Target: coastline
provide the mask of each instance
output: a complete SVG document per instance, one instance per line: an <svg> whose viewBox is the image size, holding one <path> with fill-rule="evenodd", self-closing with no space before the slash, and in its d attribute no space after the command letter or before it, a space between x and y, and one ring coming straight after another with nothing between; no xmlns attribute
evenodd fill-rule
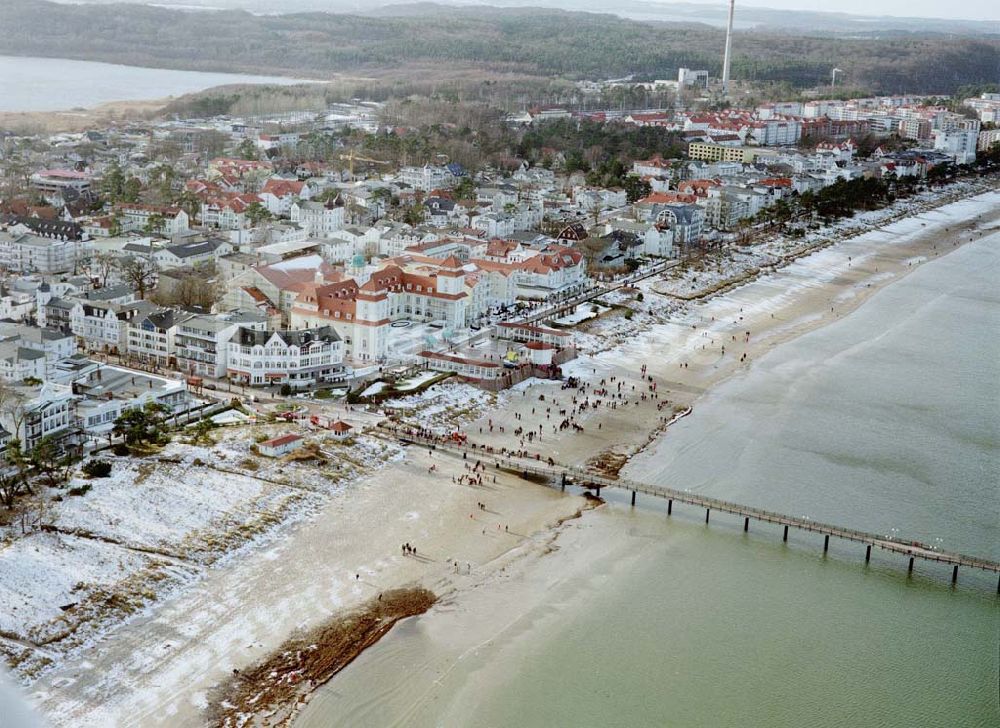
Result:
<svg viewBox="0 0 1000 728"><path fill-rule="evenodd" d="M389 466L289 535L291 540L231 568L252 573L260 586L271 581L265 572L304 544L313 546L312 556L327 553L311 531L322 528L351 552L336 554L336 564L324 564L322 586L307 583L317 577L306 569L277 579L286 593L226 592L216 619L234 615L242 619L228 629L218 624L197 625L206 631L196 636L180 631L180 640L207 639L229 632L214 645L189 646L186 655L153 655L157 642L114 635L92 655L73 661L35 686L34 697L58 725L103 718L115 722L198 724L207 691L233 669L254 663L283 644L287 626L310 627L327 615L341 612L366 599L365 590L350 587L356 564L363 558L362 572L382 589L417 581L436 593L448 594L431 612L447 609L487 582L495 581L525 554L544 554L558 548L558 524L583 507L583 500L504 475L496 486L442 486L442 480L463 472L461 461L411 448L404 462ZM748 367L764 351L842 317L862 304L871 294L905 275L914 265L955 248L969 229L933 210L915 216L931 223L926 231L893 232L892 228L843 240L735 289L713 296L677 322L657 324L619 346L579 361L572 368L592 379L612 376L631 387L643 381L643 363L673 406L692 407L705 392ZM545 433L541 447L559 461L577 463L609 451L630 458L659 438L664 415L650 402L627 407L595 408L579 415L583 432ZM544 395L544 407L568 404L559 383L531 381L503 395L499 406L466 428L473 440L498 447L510 446L515 423L534 418ZM171 612L124 628L134 638L147 622L177 626L195 607L212 609L220 604L209 585L199 585L199 601L183 595L162 608ZM434 563L415 568L402 556L382 557L413 530L393 521L421 522L412 541L433 543ZM272 625L267 620L306 584L309 593L295 609ZM719 350L723 338L750 329L751 340L722 354ZM355 523L340 529L347 514L386 527L375 545L371 527ZM119 659L125 670L75 679L85 661L94 674ZM387 481L410 489L406 504L387 496ZM465 513L484 498L490 503L489 516L469 512L470 528L465 528ZM262 603L262 615L246 615L247 603L227 603L231 597ZM446 558L467 562L467 573L443 563ZM509 539L498 523L494 534L493 522L501 519L514 527ZM1000 196L993 191L990 206L996 223ZM195 676L188 672L197 659L205 659L206 665ZM431 463L441 466L438 476L426 472ZM507 431L476 433L490 425ZM873 234L878 241L858 239Z"/></svg>

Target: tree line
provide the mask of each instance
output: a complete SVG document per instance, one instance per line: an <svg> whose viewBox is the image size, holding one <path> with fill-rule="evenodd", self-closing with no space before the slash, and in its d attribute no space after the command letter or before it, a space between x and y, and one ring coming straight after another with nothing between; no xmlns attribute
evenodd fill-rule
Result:
<svg viewBox="0 0 1000 728"><path fill-rule="evenodd" d="M679 66L703 68L719 75L724 31L696 24L639 22L606 15L527 8L460 8L429 5L407 8L405 15L360 16L322 13L258 16L232 11L189 13L141 5L115 6L67 5L35 0L8 0L0 5L0 54L59 56L160 67L295 74L322 74L358 70L393 69L398 76L444 76L459 69L572 78L603 78L633 74L645 77L673 78ZM958 85L995 82L1000 58L1000 39L910 34L883 38L792 35L763 30L738 32L734 42L734 78L759 81L784 80L799 88L827 83L832 67L844 69L843 81L881 92L952 92Z"/></svg>

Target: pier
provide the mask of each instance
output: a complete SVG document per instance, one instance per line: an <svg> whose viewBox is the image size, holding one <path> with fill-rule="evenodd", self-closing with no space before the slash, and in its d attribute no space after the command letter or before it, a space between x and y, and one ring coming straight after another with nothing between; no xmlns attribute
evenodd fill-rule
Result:
<svg viewBox="0 0 1000 728"><path fill-rule="evenodd" d="M713 511L735 515L743 519L743 532L749 532L751 520L783 526L783 541L787 542L790 529L823 534L823 553L828 551L831 537L865 545L865 564L870 561L873 547L908 557L907 571L911 574L916 560L952 565L951 584L957 583L959 567L998 574L997 594L1000 594L1000 563L986 558L966 555L932 548L913 540L891 538L873 533L789 515L666 487L625 479L610 478L580 468L494 453L473 445L464 445L395 432L394 436L403 441L457 454L465 458L474 457L499 469L520 475L524 479L536 478L558 483L563 491L570 484L594 491L599 498L602 488L616 488L630 493L631 505L635 506L638 494L667 500L666 515L672 515L675 502L704 510L706 524L710 524L710 516Z"/></svg>

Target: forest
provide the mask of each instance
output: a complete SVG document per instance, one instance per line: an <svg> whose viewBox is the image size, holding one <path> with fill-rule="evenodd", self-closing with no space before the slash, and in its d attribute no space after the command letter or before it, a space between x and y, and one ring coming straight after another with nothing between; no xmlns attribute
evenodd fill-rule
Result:
<svg viewBox="0 0 1000 728"><path fill-rule="evenodd" d="M476 73L495 78L510 75L596 79L633 75L638 79L673 78L679 66L702 68L719 73L724 32L706 25L632 21L609 15L532 8L446 7L431 4L384 9L378 16L315 13L257 16L241 11L189 12L139 5L68 5L35 0L5 0L0 5L0 53L94 60L169 68L297 75L320 79L352 73L412 80ZM882 39L778 34L772 31L739 31L734 38L733 78L754 81L784 81L799 89L826 83L834 65L844 71L842 82L878 92L951 93L958 85L994 82L1000 61L1000 38L897 34Z"/></svg>

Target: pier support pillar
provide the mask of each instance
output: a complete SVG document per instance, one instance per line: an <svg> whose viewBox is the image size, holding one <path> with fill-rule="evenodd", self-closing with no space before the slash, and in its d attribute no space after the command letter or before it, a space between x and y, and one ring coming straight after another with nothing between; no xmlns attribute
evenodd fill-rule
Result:
<svg viewBox="0 0 1000 728"><path fill-rule="evenodd" d="M908 569L908 573L912 573L914 564L915 557L911 556L910 556L909 560Z"/></svg>
<svg viewBox="0 0 1000 728"><path fill-rule="evenodd" d="M785 525L784 528L783 538L783 542L787 542L788 538L789 525Z"/></svg>
<svg viewBox="0 0 1000 728"><path fill-rule="evenodd" d="M868 563L870 562L871 550L871 546L870 544L866 546L866 551L865 562Z"/></svg>
<svg viewBox="0 0 1000 728"><path fill-rule="evenodd" d="M745 517L744 526L744 532L748 532L749 524L749 516Z"/></svg>
<svg viewBox="0 0 1000 728"><path fill-rule="evenodd" d="M824 553L828 553L830 535L826 534L824 540Z"/></svg>
<svg viewBox="0 0 1000 728"><path fill-rule="evenodd" d="M705 523L708 524L709 523L710 509L706 508L706 509Z"/></svg>
<svg viewBox="0 0 1000 728"><path fill-rule="evenodd" d="M953 568L952 579L952 583L953 585L957 583L958 573L958 564L955 564Z"/></svg>
<svg viewBox="0 0 1000 728"><path fill-rule="evenodd" d="M631 494L631 504L634 508L636 501L636 492L634 489Z"/></svg>
<svg viewBox="0 0 1000 728"><path fill-rule="evenodd" d="M672 499L668 499L668 509L667 514L669 517L672 513L672 505L673 501ZM1000 587L997 588L1000 589Z"/></svg>

